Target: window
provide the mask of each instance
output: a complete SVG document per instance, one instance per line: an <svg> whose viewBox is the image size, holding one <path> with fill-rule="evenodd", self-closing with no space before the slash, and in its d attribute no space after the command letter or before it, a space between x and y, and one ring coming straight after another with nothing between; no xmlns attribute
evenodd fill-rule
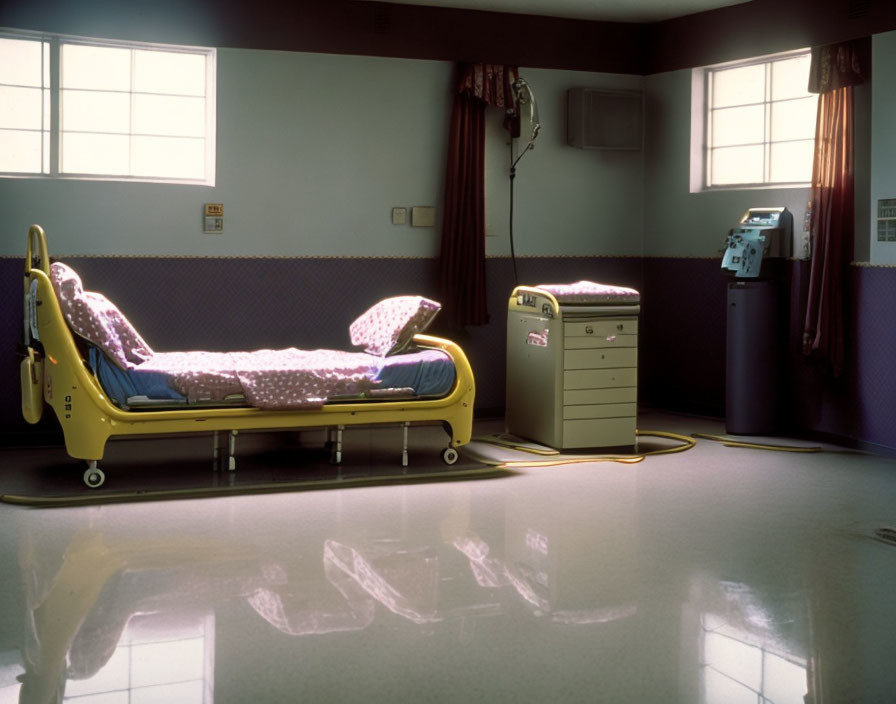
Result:
<svg viewBox="0 0 896 704"><path fill-rule="evenodd" d="M63 36L0 32L0 175L9 176L56 177L199 183L214 186L215 152L215 49L84 39Z"/></svg>
<svg viewBox="0 0 896 704"><path fill-rule="evenodd" d="M729 704L733 702L747 702L758 704L803 704L807 697L807 664L805 660L784 650L772 639L763 638L742 630L711 614L704 614L701 619L701 665L703 704ZM757 609L759 617L768 617Z"/></svg>
<svg viewBox="0 0 896 704"><path fill-rule="evenodd" d="M817 97L807 91L810 56L808 50L769 58L703 68L705 104L703 188L798 185L810 183L813 158Z"/></svg>

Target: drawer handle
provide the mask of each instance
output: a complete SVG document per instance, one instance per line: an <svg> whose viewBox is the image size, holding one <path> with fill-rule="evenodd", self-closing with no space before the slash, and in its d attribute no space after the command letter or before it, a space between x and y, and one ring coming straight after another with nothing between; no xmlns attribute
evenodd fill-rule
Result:
<svg viewBox="0 0 896 704"><path fill-rule="evenodd" d="M592 326L586 326L585 330L586 334L593 334L594 331Z"/></svg>
<svg viewBox="0 0 896 704"><path fill-rule="evenodd" d="M617 324L617 329L618 331L622 331L624 328L624 324L620 324Z"/></svg>

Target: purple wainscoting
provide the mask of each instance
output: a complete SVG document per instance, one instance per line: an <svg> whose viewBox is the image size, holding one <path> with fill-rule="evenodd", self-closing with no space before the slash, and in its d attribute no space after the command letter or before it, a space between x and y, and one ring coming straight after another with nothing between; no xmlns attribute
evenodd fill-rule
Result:
<svg viewBox="0 0 896 704"><path fill-rule="evenodd" d="M855 267L855 303L861 314L856 317L853 338L847 340L847 347L853 351L856 386L854 396L856 401L854 406L857 424L855 437L864 441L896 448L896 268Z"/></svg>
<svg viewBox="0 0 896 704"><path fill-rule="evenodd" d="M718 258L644 258L639 368L640 372L640 401L650 406L719 417L724 416L725 396L725 366L727 281L721 273Z"/></svg>
<svg viewBox="0 0 896 704"><path fill-rule="evenodd" d="M413 292L438 299L436 261L423 258L297 258L83 257L64 258L81 274L86 289L101 291L117 304L154 349L248 349L266 347L348 347L348 325L370 305L387 296ZM519 282L526 285L587 279L637 288L642 294L639 358L639 397L643 406L723 417L725 398L726 283L715 258L525 257L517 260ZM782 363L786 368L780 396L794 430L829 435L887 451L896 451L896 377L894 373L896 268L854 267L852 271L848 367L842 378L833 382L799 352L799 324L808 273L806 262L793 262L789 312L781 310L792 323ZM477 414L501 414L504 404L507 300L515 284L511 260L499 257L487 259L489 325L454 331L438 318L432 332L455 339L466 351L477 379ZM35 427L21 419L17 345L22 337L22 259L0 257L0 329L7 342L0 352L1 442L44 442L60 436L51 412Z"/></svg>
<svg viewBox="0 0 896 704"><path fill-rule="evenodd" d="M120 308L153 349L160 351L197 349L223 350L289 347L313 348L349 348L348 327L353 320L381 298L410 292L438 299L436 261L428 258L243 258L72 256L63 259L81 275L85 289L102 292ZM487 259L489 325L456 331L438 319L431 332L455 339L468 354L477 382L476 411L482 415L502 414L504 405L506 306L514 284L512 265L508 258ZM22 339L22 259L0 258L4 305L0 326L8 343L0 354L3 396L0 411L6 442L59 433L51 412L34 428L21 419L17 343ZM517 260L521 283L532 284L589 279L636 287L640 285L640 258L540 257Z"/></svg>

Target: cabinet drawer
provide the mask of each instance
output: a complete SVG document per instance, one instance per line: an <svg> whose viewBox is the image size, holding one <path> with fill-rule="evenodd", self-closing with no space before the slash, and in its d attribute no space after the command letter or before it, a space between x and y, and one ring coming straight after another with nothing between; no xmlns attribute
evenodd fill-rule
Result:
<svg viewBox="0 0 896 704"><path fill-rule="evenodd" d="M564 337L589 337L606 338L607 336L624 334L629 335L636 335L638 331L638 319L597 319L589 321L564 322Z"/></svg>
<svg viewBox="0 0 896 704"><path fill-rule="evenodd" d="M605 348L568 350L564 351L564 369L572 370L581 369L593 369L627 367L633 367L637 365L637 348Z"/></svg>
<svg viewBox="0 0 896 704"><path fill-rule="evenodd" d="M586 389L564 390L563 395L563 406L599 404L632 403L637 402L637 387L628 387L593 389Z"/></svg>
<svg viewBox="0 0 896 704"><path fill-rule="evenodd" d="M635 403L606 403L602 404L565 406L563 409L563 420L586 419L627 418L636 416L637 412L637 407Z"/></svg>
<svg viewBox="0 0 896 704"><path fill-rule="evenodd" d="M600 348L612 347L619 348L630 348L637 347L637 335L633 334L612 334L604 336L592 335L581 337L566 337L564 340L564 349L577 349Z"/></svg>
<svg viewBox="0 0 896 704"><path fill-rule="evenodd" d="M636 440L636 417L629 418L614 418L591 420L567 420L563 422L563 448L575 448L633 446Z"/></svg>
<svg viewBox="0 0 896 704"><path fill-rule="evenodd" d="M596 369L564 371L563 376L564 390L595 389L622 387L637 387L637 368L618 368L616 369Z"/></svg>

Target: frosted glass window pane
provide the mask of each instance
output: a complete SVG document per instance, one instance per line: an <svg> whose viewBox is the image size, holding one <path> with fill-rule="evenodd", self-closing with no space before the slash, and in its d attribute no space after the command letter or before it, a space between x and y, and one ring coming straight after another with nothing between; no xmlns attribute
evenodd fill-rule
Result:
<svg viewBox="0 0 896 704"><path fill-rule="evenodd" d="M804 696L808 690L806 669L785 659L775 655L767 654L764 663L764 695L775 704L804 704Z"/></svg>
<svg viewBox="0 0 896 704"><path fill-rule="evenodd" d="M706 633L704 641L704 658L706 663L731 678L757 691L761 685L761 673L762 655L759 649L741 641L714 633Z"/></svg>
<svg viewBox="0 0 896 704"><path fill-rule="evenodd" d="M27 86L41 86L42 76L42 42L4 38L0 38L0 83Z"/></svg>
<svg viewBox="0 0 896 704"><path fill-rule="evenodd" d="M787 60L777 61L772 64L772 90L771 95L773 100L779 100L803 96L808 93L808 84L810 60L810 55L806 55Z"/></svg>
<svg viewBox="0 0 896 704"><path fill-rule="evenodd" d="M130 95L125 93L62 90L61 119L63 131L108 132L126 134L130 132Z"/></svg>
<svg viewBox="0 0 896 704"><path fill-rule="evenodd" d="M128 696L128 691L117 691L115 692L99 693L71 699L67 698L62 701L66 702L77 702L77 704L130 704Z"/></svg>
<svg viewBox="0 0 896 704"><path fill-rule="evenodd" d="M206 56L202 54L188 54L172 52L137 50L135 54L135 81L134 90L140 92L198 96L204 96L206 85Z"/></svg>
<svg viewBox="0 0 896 704"><path fill-rule="evenodd" d="M0 685L0 704L20 704L20 695L21 685L17 683L16 684Z"/></svg>
<svg viewBox="0 0 896 704"><path fill-rule="evenodd" d="M62 133L61 138L61 172L66 173L76 173L106 175L128 175L129 139L127 135L102 135L96 134Z"/></svg>
<svg viewBox="0 0 896 704"><path fill-rule="evenodd" d="M96 694L118 690L127 690L130 679L130 655L128 647L118 646L105 664L92 676L86 679L72 679L67 682L65 690L66 697L79 697L90 694ZM79 698L79 702L86 700Z"/></svg>
<svg viewBox="0 0 896 704"><path fill-rule="evenodd" d="M811 180L814 146L814 139L794 142L775 143L771 144L771 170L770 177L772 181L787 182L807 182Z"/></svg>
<svg viewBox="0 0 896 704"><path fill-rule="evenodd" d="M204 141L199 139L161 137L134 137L133 142L133 176L166 177L186 179L203 179L205 175L205 154Z"/></svg>
<svg viewBox="0 0 896 704"><path fill-rule="evenodd" d="M763 142L765 133L764 124L765 111L763 105L721 109L712 112L712 137L714 146L725 146Z"/></svg>
<svg viewBox="0 0 896 704"><path fill-rule="evenodd" d="M205 643L203 637L170 642L152 643L132 646L132 687L136 688L151 685L181 682L189 680L200 680L204 677ZM179 701L175 698L166 701Z"/></svg>
<svg viewBox="0 0 896 704"><path fill-rule="evenodd" d="M765 98L765 64L754 65L731 69L715 71L712 74L712 107L722 107L762 102Z"/></svg>
<svg viewBox="0 0 896 704"><path fill-rule="evenodd" d="M742 685L709 668L704 668L704 682L705 704L757 704L758 698L755 692Z"/></svg>
<svg viewBox="0 0 896 704"><path fill-rule="evenodd" d="M723 185L749 183L759 183L763 181L763 145L744 147L729 147L714 149L711 156L711 185Z"/></svg>
<svg viewBox="0 0 896 704"><path fill-rule="evenodd" d="M214 82L215 50L186 47L158 48L150 44L112 43L54 35L36 39L28 35L17 37L10 32L0 39L0 173L86 176L131 177L206 181L214 183L214 139L213 118L215 105L207 99L207 90ZM54 91L49 87L52 73Z"/></svg>
<svg viewBox="0 0 896 704"><path fill-rule="evenodd" d="M32 131L0 130L0 172L29 173L41 173L42 157L41 152L42 136L41 132Z"/></svg>
<svg viewBox="0 0 896 704"><path fill-rule="evenodd" d="M43 123L42 118L42 92L40 88L13 87L0 85L0 127L8 128L31 129L40 130Z"/></svg>
<svg viewBox="0 0 896 704"><path fill-rule="evenodd" d="M817 108L817 98L813 97L786 101L772 104L771 125L771 141L781 141L795 139L814 139Z"/></svg>
<svg viewBox="0 0 896 704"><path fill-rule="evenodd" d="M193 681L188 682L135 689L131 691L130 704L170 704L174 702L181 704L201 704L205 701L202 681Z"/></svg>
<svg viewBox="0 0 896 704"><path fill-rule="evenodd" d="M73 88L129 91L131 83L131 49L68 44L63 44L61 48L61 87L66 88Z"/></svg>
<svg viewBox="0 0 896 704"><path fill-rule="evenodd" d="M156 95L137 95L135 98L134 133L146 135L187 136L203 137L205 132L205 98L160 96Z"/></svg>

